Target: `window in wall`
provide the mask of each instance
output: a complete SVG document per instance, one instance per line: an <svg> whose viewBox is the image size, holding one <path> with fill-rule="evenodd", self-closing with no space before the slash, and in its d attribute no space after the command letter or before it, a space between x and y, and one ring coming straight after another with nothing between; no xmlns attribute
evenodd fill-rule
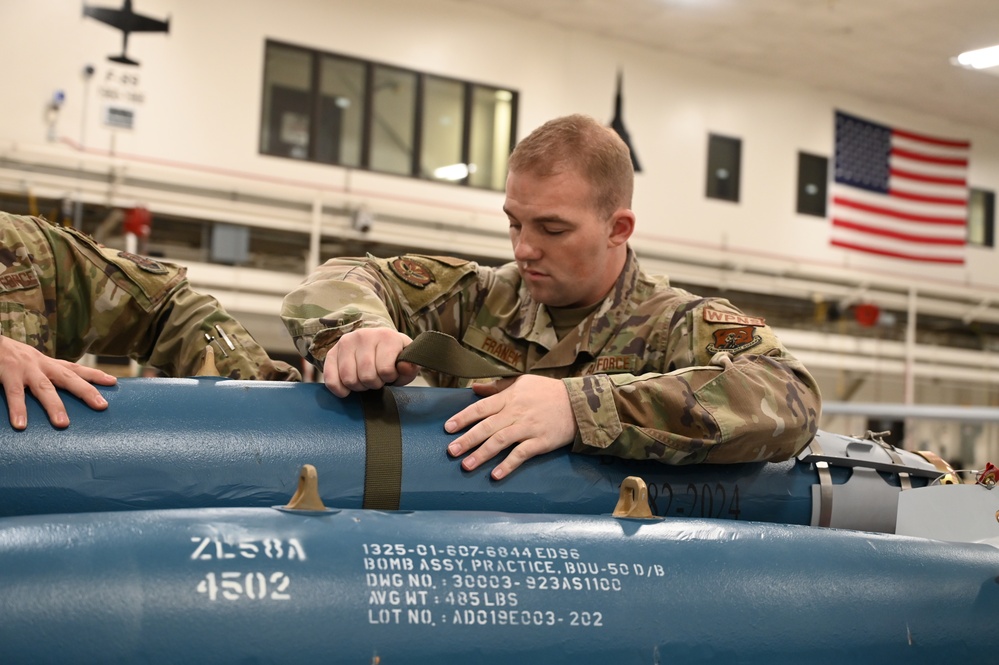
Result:
<svg viewBox="0 0 999 665"><path fill-rule="evenodd" d="M234 266L247 264L249 256L249 243L250 235L248 227L239 225L220 223L216 223L211 226L210 257L212 262Z"/></svg>
<svg viewBox="0 0 999 665"><path fill-rule="evenodd" d="M320 59L316 161L354 167L361 166L363 123L365 115L365 65L360 61L336 56L324 55Z"/></svg>
<svg viewBox="0 0 999 665"><path fill-rule="evenodd" d="M995 195L993 191L971 188L969 192L967 223L967 241L969 245L988 247L994 247L994 219Z"/></svg>
<svg viewBox="0 0 999 665"><path fill-rule="evenodd" d="M741 139L727 137L711 134L709 138L706 196L710 198L739 202L739 195L741 148Z"/></svg>
<svg viewBox="0 0 999 665"><path fill-rule="evenodd" d="M472 94L471 125L469 153L469 183L475 186L500 190L504 188L505 182L507 159L513 147L515 106L515 95L507 90L474 85Z"/></svg>
<svg viewBox="0 0 999 665"><path fill-rule="evenodd" d="M279 229L261 227L249 227L249 266L259 269L280 272L301 274L307 267L310 244L309 234Z"/></svg>
<svg viewBox="0 0 999 665"><path fill-rule="evenodd" d="M797 200L796 209L797 213L822 217L826 216L827 183L828 179L828 158L802 152L798 152Z"/></svg>
<svg viewBox="0 0 999 665"><path fill-rule="evenodd" d="M375 66L372 90L371 140L371 152L369 166L373 170L404 175L412 175L413 167L417 78L414 73L391 67Z"/></svg>
<svg viewBox="0 0 999 665"><path fill-rule="evenodd" d="M261 129L261 152L300 159L308 159L310 146L312 67L313 56L310 52L292 47L276 46L267 49L265 61L264 99L263 119Z"/></svg>
<svg viewBox="0 0 999 665"><path fill-rule="evenodd" d="M425 81L424 98L422 118L422 148L420 176L435 179L453 181L463 181L468 175L468 164L463 161L465 85L457 81L427 75Z"/></svg>
<svg viewBox="0 0 999 665"><path fill-rule="evenodd" d="M508 156L513 147L516 128L517 95L515 91L426 74L407 69L269 41L266 47L261 144L261 153L499 190L503 190Z"/></svg>

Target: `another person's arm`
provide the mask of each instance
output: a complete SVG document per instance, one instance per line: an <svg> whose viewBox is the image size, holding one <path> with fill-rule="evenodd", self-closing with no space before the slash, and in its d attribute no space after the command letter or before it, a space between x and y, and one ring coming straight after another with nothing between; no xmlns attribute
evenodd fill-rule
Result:
<svg viewBox="0 0 999 665"><path fill-rule="evenodd" d="M29 389L45 410L53 426L60 427L69 426L69 419L64 405L56 388L64 389L79 398L90 407L96 410L104 410L108 403L93 384L109 386L116 384L116 378L102 371L66 361L50 358L29 345L0 335L0 380L7 402L9 420L12 427L21 431L27 427L27 412L24 392Z"/></svg>
<svg viewBox="0 0 999 665"><path fill-rule="evenodd" d="M72 362L89 353L129 357L144 363L154 363L170 375L191 375L199 370L207 342L206 333L221 339L220 327L234 346L219 354L218 366L229 376L299 380L299 372L285 363L273 362L245 330L212 298L189 290L183 268L101 246L86 234L54 225L42 219L0 213L0 227L4 283L2 327L4 344L0 379L7 397L12 425L21 428L25 425L24 391L29 390L43 405L55 425L64 426L69 422L56 387L67 390L95 408L106 408L102 396L88 381L104 385L115 384L114 376ZM223 337L218 344L229 345Z"/></svg>
<svg viewBox="0 0 999 665"><path fill-rule="evenodd" d="M299 371L286 363L272 360L241 324L228 313L214 297L194 291L188 283L184 267L102 246L85 234L48 225L47 232L60 273L57 288L60 306L72 315L59 318L59 334L67 347L59 354L65 357L78 357L86 352L131 358L142 364L155 366L169 376L193 376L199 371L210 336L216 340L215 362L221 376L243 379L300 380Z"/></svg>
<svg viewBox="0 0 999 665"><path fill-rule="evenodd" d="M287 363L272 359L241 323L228 313L214 297L193 290L185 279L168 293L159 306L136 314L143 322L136 327L148 327L149 334L139 338L140 344L129 354L141 363L157 367L169 376L191 376L197 374L202 364L205 347L209 342L207 335L213 339L215 364L221 376L234 379L253 380L300 381L302 376L298 370ZM108 341L113 343L130 344L128 339L116 339L113 335Z"/></svg>

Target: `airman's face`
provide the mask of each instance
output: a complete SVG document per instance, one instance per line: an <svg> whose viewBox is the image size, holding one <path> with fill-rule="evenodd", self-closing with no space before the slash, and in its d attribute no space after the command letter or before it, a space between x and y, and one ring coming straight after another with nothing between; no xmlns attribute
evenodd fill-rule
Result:
<svg viewBox="0 0 999 665"><path fill-rule="evenodd" d="M613 220L602 216L594 207L592 187L584 177L574 172L565 172L543 178L527 173L512 172L508 175L504 208L509 221L509 232L517 265L525 285L534 299L544 304L559 307L581 307L594 304L604 298L617 279L622 263L617 257L617 248L628 238L618 239L615 233Z"/></svg>

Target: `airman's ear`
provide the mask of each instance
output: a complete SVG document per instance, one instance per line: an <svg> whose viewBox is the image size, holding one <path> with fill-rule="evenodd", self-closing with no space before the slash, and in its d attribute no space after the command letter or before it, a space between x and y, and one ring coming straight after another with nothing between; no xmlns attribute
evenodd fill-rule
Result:
<svg viewBox="0 0 999 665"><path fill-rule="evenodd" d="M608 240L609 247L617 247L627 242L632 234L634 230L636 218L632 210L625 208L619 208L613 215L610 221L610 232Z"/></svg>

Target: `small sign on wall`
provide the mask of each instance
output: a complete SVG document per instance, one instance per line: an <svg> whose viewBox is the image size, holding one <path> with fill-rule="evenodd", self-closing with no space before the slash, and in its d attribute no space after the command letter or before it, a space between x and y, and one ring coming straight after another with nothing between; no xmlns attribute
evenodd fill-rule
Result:
<svg viewBox="0 0 999 665"><path fill-rule="evenodd" d="M134 109L121 106L108 105L105 107L104 122L106 126L116 129L126 129L130 130L134 128L135 113Z"/></svg>

